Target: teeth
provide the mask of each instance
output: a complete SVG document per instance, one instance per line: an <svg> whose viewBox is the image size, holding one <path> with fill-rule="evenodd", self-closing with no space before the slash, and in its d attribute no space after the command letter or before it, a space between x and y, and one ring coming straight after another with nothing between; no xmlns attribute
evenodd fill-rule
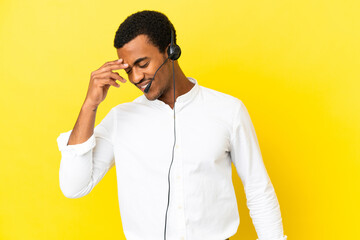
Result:
<svg viewBox="0 0 360 240"><path fill-rule="evenodd" d="M146 88L148 84L142 87L140 88L145 89Z"/></svg>

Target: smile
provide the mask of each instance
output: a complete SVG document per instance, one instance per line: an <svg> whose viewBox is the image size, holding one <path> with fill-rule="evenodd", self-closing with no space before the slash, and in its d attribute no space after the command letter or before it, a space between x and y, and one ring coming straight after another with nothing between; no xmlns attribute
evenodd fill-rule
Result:
<svg viewBox="0 0 360 240"><path fill-rule="evenodd" d="M151 81L150 80L147 84L139 85L139 88L142 90L144 90Z"/></svg>
<svg viewBox="0 0 360 240"><path fill-rule="evenodd" d="M140 87L141 89L145 89L148 84L145 85Z"/></svg>

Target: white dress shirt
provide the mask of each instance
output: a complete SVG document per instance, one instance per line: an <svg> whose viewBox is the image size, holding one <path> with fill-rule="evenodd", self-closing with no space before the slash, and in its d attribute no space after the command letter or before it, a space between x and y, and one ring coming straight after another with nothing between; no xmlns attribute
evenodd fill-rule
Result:
<svg viewBox="0 0 360 240"><path fill-rule="evenodd" d="M288 236L284 236L280 209L277 197L263 162L256 134L248 112L241 100L231 96L199 85L195 78L187 78L195 84L190 91L178 97L175 104L175 112L176 142L170 174L170 196L166 228L166 240L223 240L232 236L236 233L240 222L236 197L233 185L231 162L235 167L245 189L247 203L254 226L260 240L286 240ZM133 101L115 106L95 128L92 136L81 144L67 145L72 130L61 134L57 139L59 149L62 155L59 173L61 191L67 198L79 198L88 194L112 167L116 166L119 207L125 236L129 240L164 240L165 217L168 200L168 175L171 162L174 140L174 114L170 106L159 100L149 101L143 94Z"/></svg>

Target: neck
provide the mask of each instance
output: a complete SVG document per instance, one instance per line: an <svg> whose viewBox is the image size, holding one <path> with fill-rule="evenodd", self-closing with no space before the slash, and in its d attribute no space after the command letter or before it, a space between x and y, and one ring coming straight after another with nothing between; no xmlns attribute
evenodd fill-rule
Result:
<svg viewBox="0 0 360 240"><path fill-rule="evenodd" d="M176 101L177 97L182 95L190 91L195 84L189 81L185 75L182 71L177 61L174 61L175 82L175 99ZM167 104L173 109L174 105L174 97L173 78L171 73L171 81L171 82L169 90L164 94L161 97L157 98ZM171 64L171 71L172 73L172 62Z"/></svg>

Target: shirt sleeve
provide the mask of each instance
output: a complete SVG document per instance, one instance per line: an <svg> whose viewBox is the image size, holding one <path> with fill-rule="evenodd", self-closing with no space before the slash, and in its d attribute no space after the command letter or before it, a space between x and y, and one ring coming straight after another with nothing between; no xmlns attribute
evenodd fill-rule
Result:
<svg viewBox="0 0 360 240"><path fill-rule="evenodd" d="M274 188L264 165L260 149L255 130L248 112L245 106L240 99L239 103L235 112L234 117L231 139L231 148L230 152L232 161L240 178L241 178L246 196L247 203L254 226L258 236L258 240L286 240L288 236L284 236L283 231L282 219L278 200Z"/></svg>
<svg viewBox="0 0 360 240"><path fill-rule="evenodd" d="M58 147L61 154L61 158L59 174L60 189L65 196L69 198L79 198L88 194L115 164L113 144L113 137L111 133L114 132L115 122L113 109L105 117L100 124L95 127L92 135L89 139L82 143L73 145L67 145L72 130L60 134L57 139Z"/></svg>

